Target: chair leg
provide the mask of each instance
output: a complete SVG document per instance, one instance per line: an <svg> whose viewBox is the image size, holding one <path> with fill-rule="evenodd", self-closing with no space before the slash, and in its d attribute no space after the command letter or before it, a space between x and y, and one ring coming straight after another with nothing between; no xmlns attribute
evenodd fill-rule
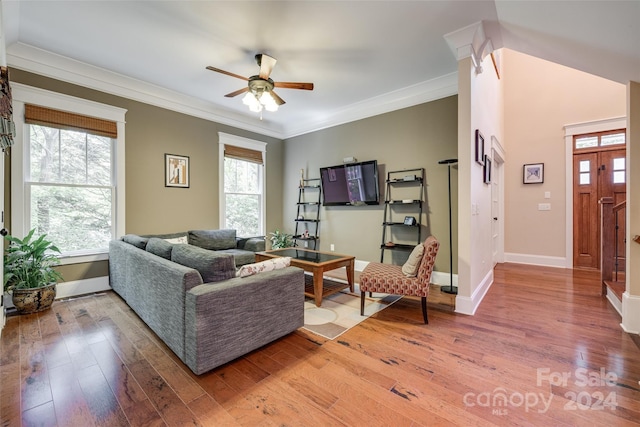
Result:
<svg viewBox="0 0 640 427"><path fill-rule="evenodd" d="M426 302L427 304L427 299L426 297L422 297L421 300L422 312L425 325L426 324L428 324L427 307Z"/></svg>
<svg viewBox="0 0 640 427"><path fill-rule="evenodd" d="M360 309L361 315L362 316L364 316L364 309L365 295L365 291L361 291Z"/></svg>

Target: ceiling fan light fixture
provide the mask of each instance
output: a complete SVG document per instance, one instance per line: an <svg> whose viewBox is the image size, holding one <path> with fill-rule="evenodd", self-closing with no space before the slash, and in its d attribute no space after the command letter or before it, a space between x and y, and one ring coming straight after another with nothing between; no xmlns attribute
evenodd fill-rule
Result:
<svg viewBox="0 0 640 427"><path fill-rule="evenodd" d="M267 111L274 112L278 110L278 106L275 100L269 91L264 91L260 96L259 102L262 104Z"/></svg>
<svg viewBox="0 0 640 427"><path fill-rule="evenodd" d="M215 67L207 66L209 70L247 81L249 86L229 93L224 96L231 98L246 92L242 102L246 105L254 112L262 112L263 109L272 112L277 111L280 105L285 104L285 101L273 91L274 87L290 89L294 89L313 90L313 83L280 82L276 83L269 77L273 68L276 63L275 59L265 54L258 54L255 56L257 64L260 68L260 73L247 78Z"/></svg>
<svg viewBox="0 0 640 427"><path fill-rule="evenodd" d="M243 97L242 103L243 101L243 104L247 105L252 112L259 112L262 110L262 106L254 94L250 92L246 92L248 93Z"/></svg>

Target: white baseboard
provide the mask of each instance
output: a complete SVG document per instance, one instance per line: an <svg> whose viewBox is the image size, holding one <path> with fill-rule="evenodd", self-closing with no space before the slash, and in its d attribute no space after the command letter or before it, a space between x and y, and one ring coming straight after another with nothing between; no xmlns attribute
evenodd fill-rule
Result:
<svg viewBox="0 0 640 427"><path fill-rule="evenodd" d="M566 268L566 257L558 257L546 256L527 254L509 253L505 253L504 258L505 262L509 262L516 263L534 265L552 267L562 268Z"/></svg>
<svg viewBox="0 0 640 427"><path fill-rule="evenodd" d="M622 317L622 303L618 298L615 293L607 289L606 296L607 299L620 316Z"/></svg>
<svg viewBox="0 0 640 427"><path fill-rule="evenodd" d="M56 299L61 299L92 293L105 291L111 289L108 276L102 276L104 277L99 277L81 280L58 283L56 287ZM4 304L6 308L13 308L14 306L11 298L8 294L4 294Z"/></svg>
<svg viewBox="0 0 640 427"><path fill-rule="evenodd" d="M94 278L67 282L62 282L57 285L56 299L67 298L90 293L106 291L111 289L108 276Z"/></svg>
<svg viewBox="0 0 640 427"><path fill-rule="evenodd" d="M631 295L626 290L622 296L622 321L621 326L624 331L628 333L640 334L640 296Z"/></svg>
<svg viewBox="0 0 640 427"><path fill-rule="evenodd" d="M474 315L481 302L493 283L493 268L487 274L473 293L471 297L462 296L460 295L456 296L455 311L457 313L469 315Z"/></svg>

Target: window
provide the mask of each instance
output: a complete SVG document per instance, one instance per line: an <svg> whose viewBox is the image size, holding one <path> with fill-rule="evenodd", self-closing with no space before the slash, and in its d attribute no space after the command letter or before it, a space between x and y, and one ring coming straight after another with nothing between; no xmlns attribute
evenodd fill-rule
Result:
<svg viewBox="0 0 640 427"><path fill-rule="evenodd" d="M238 236L247 237L264 235L265 224L264 209L264 171L265 143L246 139L232 135L219 133L221 167L220 216L220 228L235 229Z"/></svg>
<svg viewBox="0 0 640 427"><path fill-rule="evenodd" d="M63 263L82 262L106 258L108 242L124 233L124 170L117 165L124 165L124 110L80 99L15 84L13 89L17 139L23 143L12 146L12 233L23 236L34 227L37 233L45 233L61 250Z"/></svg>
<svg viewBox="0 0 640 427"><path fill-rule="evenodd" d="M626 139L626 134L624 130L614 130L616 131L602 132L586 135L578 135L574 137L574 150L586 150L601 147L606 147L620 145L625 145Z"/></svg>
<svg viewBox="0 0 640 427"><path fill-rule="evenodd" d="M35 228L37 234L46 234L58 247L64 253L85 252L95 250L107 249L109 241L115 237L113 226L115 222L112 208L115 189L112 158L114 139L78 131L72 131L33 124L29 125L30 143L28 147L29 159L25 173L25 191L30 209L27 213L26 224L27 229Z"/></svg>

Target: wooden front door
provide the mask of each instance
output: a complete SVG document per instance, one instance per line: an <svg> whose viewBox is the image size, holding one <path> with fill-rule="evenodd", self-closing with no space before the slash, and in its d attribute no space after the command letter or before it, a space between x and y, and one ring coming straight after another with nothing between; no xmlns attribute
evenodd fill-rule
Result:
<svg viewBox="0 0 640 427"><path fill-rule="evenodd" d="M575 268L599 269L600 263L600 208L598 201L603 197L613 197L614 205L624 200L626 196L625 165L626 149L606 149L601 151L574 153L573 166L573 185L574 249L574 257L573 264ZM624 227L622 223L617 235L624 237ZM619 245L624 252L624 244Z"/></svg>

